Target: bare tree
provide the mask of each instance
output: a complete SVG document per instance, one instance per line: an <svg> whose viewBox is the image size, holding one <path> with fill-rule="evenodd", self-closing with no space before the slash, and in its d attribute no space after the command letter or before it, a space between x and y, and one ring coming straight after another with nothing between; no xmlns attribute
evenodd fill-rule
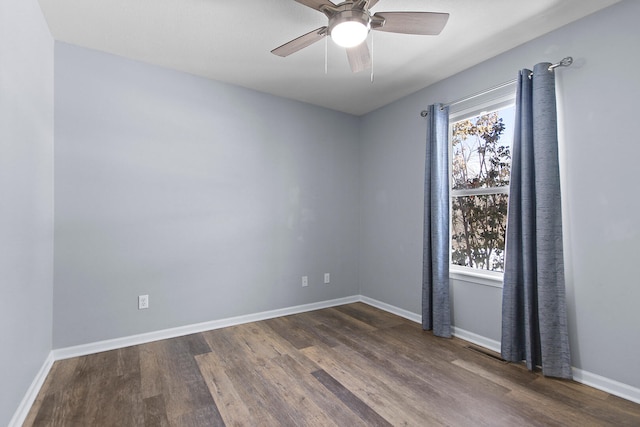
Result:
<svg viewBox="0 0 640 427"><path fill-rule="evenodd" d="M511 153L509 146L500 140L505 130L505 124L497 111L453 123L452 144L452 187L453 191L452 206L452 260L454 264L495 271L504 271L504 252L508 196L504 190L509 183ZM456 190L473 190L465 192L475 194L456 195Z"/></svg>

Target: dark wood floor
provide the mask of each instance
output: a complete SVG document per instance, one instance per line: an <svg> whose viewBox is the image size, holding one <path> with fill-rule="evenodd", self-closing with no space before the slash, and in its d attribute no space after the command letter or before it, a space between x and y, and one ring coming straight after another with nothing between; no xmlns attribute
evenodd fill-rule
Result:
<svg viewBox="0 0 640 427"><path fill-rule="evenodd" d="M421 330L419 325L361 303L343 306L232 327L56 362L53 367L26 421L25 426L328 426L429 426L434 425L469 426L537 426L640 426L640 406L574 382L550 379L528 371L521 365L508 364L468 348L468 343L457 339L439 339Z"/></svg>

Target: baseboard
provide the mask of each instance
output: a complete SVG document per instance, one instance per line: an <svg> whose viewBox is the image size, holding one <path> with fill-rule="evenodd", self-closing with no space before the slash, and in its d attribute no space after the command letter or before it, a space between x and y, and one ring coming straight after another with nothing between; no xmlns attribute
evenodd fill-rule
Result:
<svg viewBox="0 0 640 427"><path fill-rule="evenodd" d="M55 360L59 360L102 352L151 342L166 339L247 323L316 310L360 301L360 295L301 305L228 318L200 323L119 338L101 341L53 350Z"/></svg>
<svg viewBox="0 0 640 427"><path fill-rule="evenodd" d="M36 399L38 394L48 375L55 360L54 357L53 352L50 352L31 384L8 425L10 427L17 427L22 426L32 406Z"/></svg>
<svg viewBox="0 0 640 427"><path fill-rule="evenodd" d="M51 351L27 392L10 422L8 427L19 427L24 422L33 403L49 372L54 361L75 357L171 338L252 322L342 305L357 302L361 302L418 323L422 323L420 315L380 301L361 295L355 295L348 297L301 305L201 323L142 334L70 347L62 348ZM640 389L629 385L573 367L574 380L581 383L634 402L640 403ZM500 342L485 337L453 326L453 336L496 352L500 352Z"/></svg>
<svg viewBox="0 0 640 427"><path fill-rule="evenodd" d="M372 306L388 312L418 323L422 323L422 319L421 315L417 314L383 302L364 296L360 296L360 302L362 302Z"/></svg>
<svg viewBox="0 0 640 427"><path fill-rule="evenodd" d="M483 336L454 326L453 329L453 335L461 339L480 346L498 353L501 351L501 346L500 342Z"/></svg>
<svg viewBox="0 0 640 427"><path fill-rule="evenodd" d="M640 389L605 377L595 374L573 367L573 379L576 381L608 393L625 399L640 404Z"/></svg>

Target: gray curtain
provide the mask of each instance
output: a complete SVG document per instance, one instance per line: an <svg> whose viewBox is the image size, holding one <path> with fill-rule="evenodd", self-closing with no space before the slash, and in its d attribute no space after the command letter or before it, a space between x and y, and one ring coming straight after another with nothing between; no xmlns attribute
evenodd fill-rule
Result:
<svg viewBox="0 0 640 427"><path fill-rule="evenodd" d="M425 180L424 211L422 314L422 326L424 330L433 330L434 335L444 337L451 337L451 321L449 295L449 169L448 146L448 124L449 108L440 104L430 105L428 111L428 123Z"/></svg>
<svg viewBox="0 0 640 427"><path fill-rule="evenodd" d="M507 225L502 315L502 356L505 360L517 362L525 360L529 370L541 365L543 375L564 378L572 377L566 312L558 149L554 72L548 69L549 63L535 65L533 73L529 70L522 70L519 75L516 101L516 116Z"/></svg>

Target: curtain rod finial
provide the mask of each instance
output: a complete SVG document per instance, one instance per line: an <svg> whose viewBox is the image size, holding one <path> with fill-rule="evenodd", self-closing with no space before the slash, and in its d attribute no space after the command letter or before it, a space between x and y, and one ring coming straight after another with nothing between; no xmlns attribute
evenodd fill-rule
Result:
<svg viewBox="0 0 640 427"><path fill-rule="evenodd" d="M551 65L549 67L549 71L553 71L555 68L560 67L567 67L571 66L573 62L573 58L569 56L564 58L559 62Z"/></svg>

